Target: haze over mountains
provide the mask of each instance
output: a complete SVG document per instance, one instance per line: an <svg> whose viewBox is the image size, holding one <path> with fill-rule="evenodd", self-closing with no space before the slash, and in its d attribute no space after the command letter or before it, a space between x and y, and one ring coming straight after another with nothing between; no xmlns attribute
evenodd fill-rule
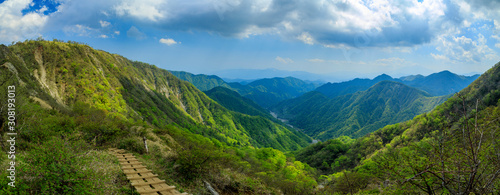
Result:
<svg viewBox="0 0 500 195"><path fill-rule="evenodd" d="M203 185L194 178L209 178L217 190L232 193L266 193L309 194L321 181L335 191L343 191L339 185L349 177L353 183L346 184L350 190L368 192L379 190L377 177L394 183L383 190L404 189L408 192L419 192L422 180L416 180L412 185L395 182L409 177L436 177L437 174L415 173L426 167L433 172L456 171L429 183L434 191L464 190L452 185L445 190L438 181L465 175L457 165L470 167L466 172L482 172L477 177L481 183L475 192L489 192L496 189L484 180L497 181L500 158L494 155L499 149L497 143L500 112L500 69L498 64L478 78L459 76L446 71L426 76L412 76L395 79L385 74L373 79L360 79L339 83L329 83L322 86L291 77L260 79L247 84L227 83L218 77L178 72L173 72L191 83L183 81L167 71L145 63L129 60L121 56L97 50L83 44L39 40L0 46L0 83L2 87L16 86L16 108L18 112L19 158L21 175L34 179L19 181L20 188L6 190L34 193L41 191L56 194L71 186L76 189L89 189L98 194L119 193L127 182L116 170L118 164L109 160L103 150L109 147L117 147L131 151L159 173L160 177L194 192L204 192ZM456 152L464 150L482 151L475 156L488 164L469 164L470 152ZM270 110L293 128L271 116ZM144 150L144 139L150 145L149 154ZM2 102L7 102L5 91L0 91ZM312 138L326 141L310 145ZM7 109L0 109L1 116L7 116ZM4 128L8 120L4 117L0 121ZM44 188L54 183L63 187ZM460 88L468 82L472 82L464 89ZM469 181L457 181L463 186ZM317 179L316 174L328 175ZM440 97L432 94L449 94ZM204 93L197 88L207 89ZM484 147L478 147L479 140ZM434 150L441 147L448 150ZM103 181L98 184L89 181ZM34 177L41 174L45 177Z"/></svg>
<svg viewBox="0 0 500 195"><path fill-rule="evenodd" d="M268 109L277 117L316 139L325 140L342 136L347 136L354 138L363 136L384 126L408 120L419 114L431 111L436 106L442 103L453 94L464 88L480 76L461 76L447 71L443 71L426 76L414 75L397 78L393 78L385 74L380 75L372 79L361 79L357 78L352 80L338 83L328 83L318 86L292 77L280 78L259 79L246 84L235 83L227 83L216 76L199 75L177 72L172 72L184 80L189 81L200 89L208 89L216 86L225 87L237 92L242 96L257 103L261 107ZM232 108L238 108L237 111L245 113L257 113L251 110L264 110L250 105L247 100L241 99L233 95L214 99L218 102ZM228 90L222 93L222 89L216 89L217 93L211 90L210 94L230 94ZM248 108L246 112L243 108Z"/></svg>
<svg viewBox="0 0 500 195"><path fill-rule="evenodd" d="M411 119L415 116L429 111L446 100L449 96L439 96L433 97L423 91L392 81L382 81L364 91L338 96L330 98L317 91L310 92L297 98L284 101L270 109L281 118L288 120L290 124L300 129L307 134L316 139L325 140L342 136L348 136L356 139L387 125L405 121Z"/></svg>

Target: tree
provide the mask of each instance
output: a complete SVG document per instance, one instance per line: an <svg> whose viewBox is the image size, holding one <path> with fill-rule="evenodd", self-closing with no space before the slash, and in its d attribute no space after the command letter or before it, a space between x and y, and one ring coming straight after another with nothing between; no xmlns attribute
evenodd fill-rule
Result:
<svg viewBox="0 0 500 195"><path fill-rule="evenodd" d="M500 162L499 127L500 112L498 107L490 107L479 111L479 100L475 101L474 107L468 106L465 96L457 95L462 102L455 112L461 117L448 128L434 131L418 142L399 148L388 147L387 151L374 158L384 176L394 181L399 187L414 187L406 190L414 190L423 191L428 194L444 193L459 194L488 194L499 190L498 185L500 173Z"/></svg>

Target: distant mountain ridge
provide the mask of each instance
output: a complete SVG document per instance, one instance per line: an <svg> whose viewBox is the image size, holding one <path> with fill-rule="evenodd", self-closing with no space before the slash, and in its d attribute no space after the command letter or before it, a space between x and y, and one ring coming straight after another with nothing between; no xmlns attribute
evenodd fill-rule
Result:
<svg viewBox="0 0 500 195"><path fill-rule="evenodd" d="M307 92L314 90L318 85L313 83L309 83L305 81L292 77L287 77L285 78L276 78L262 79L254 81L246 85L242 85L238 83L230 83L229 85L243 96L248 98L254 101L264 108L268 108L284 100L297 97Z"/></svg>
<svg viewBox="0 0 500 195"><path fill-rule="evenodd" d="M326 75L316 74L304 71L292 71L280 70L273 68L269 68L267 69L232 69L213 72L210 74L216 75L222 78L232 79L255 80L266 78L271 78L282 77L280 78L288 77L292 77L300 79L305 81L318 82L316 81L323 82L331 80L331 76Z"/></svg>
<svg viewBox="0 0 500 195"><path fill-rule="evenodd" d="M310 92L297 98L284 101L270 109L281 118L288 120L291 125L301 129L307 134L314 138L324 140L342 136L348 136L355 138L363 136L387 125L408 120L419 114L429 111L446 100L450 96L445 96L433 97L426 92L394 81L382 81L364 91L357 92L330 98L317 91ZM360 83L366 82L362 79Z"/></svg>
<svg viewBox="0 0 500 195"><path fill-rule="evenodd" d="M253 81L247 84L243 84L235 82L228 83L219 77L212 75L206 75L200 74L196 75L191 73L179 71L169 71L174 75L180 79L189 82L202 91L208 91L219 86L228 88L234 90L244 97L250 99L258 104L262 107L267 108L280 102L281 101L299 96L305 93L313 90L321 84L321 83L304 81L293 77L279 78L280 77L260 79Z"/></svg>
<svg viewBox="0 0 500 195"><path fill-rule="evenodd" d="M168 71L178 78L182 80L190 82L192 84L201 91L207 91L216 87L222 86L225 87L230 88L230 86L222 79L217 76L213 75L197 74L197 75L190 73L182 71Z"/></svg>
<svg viewBox="0 0 500 195"><path fill-rule="evenodd" d="M478 74L471 76L464 76L455 74L449 71L444 71L436 73L426 76L419 75L413 76L402 77L397 80L403 83L416 88L421 89L431 94L431 95L438 96L452 94L458 92L466 87L476 80L480 75Z"/></svg>
<svg viewBox="0 0 500 195"><path fill-rule="evenodd" d="M372 79L361 79L357 78L349 81L337 83L327 83L317 88L316 90L331 98L347 94L366 90L375 84L381 81L396 81L425 91L434 96L439 96L452 94L457 92L466 87L480 76L479 75L467 76L458 75L450 72L451 71L443 71L426 76L418 75L413 75L397 78L393 78L389 75L383 74Z"/></svg>

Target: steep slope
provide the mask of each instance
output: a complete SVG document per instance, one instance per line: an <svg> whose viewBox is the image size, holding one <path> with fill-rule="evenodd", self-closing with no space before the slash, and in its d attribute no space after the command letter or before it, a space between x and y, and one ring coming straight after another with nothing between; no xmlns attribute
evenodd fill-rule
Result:
<svg viewBox="0 0 500 195"><path fill-rule="evenodd" d="M121 56L95 50L87 46L73 43L52 42L44 41L31 41L20 43L3 49L4 65L19 73L22 82L34 81L32 96L54 107L73 108L76 102L83 102L122 118L130 117L142 121L148 122L158 127L175 124L190 130L195 133L211 137L231 145L249 145L257 147L272 147L282 150L292 150L308 145L309 139L305 135L261 117L249 116L227 110L190 84L177 78L168 72L151 65L139 62L133 62Z"/></svg>
<svg viewBox="0 0 500 195"><path fill-rule="evenodd" d="M180 79L191 83L192 84L201 91L207 91L219 86L224 86L222 87L230 88L230 86L222 79L214 75L209 75L199 74L197 75L190 73L182 71L168 71L171 73L175 76Z"/></svg>
<svg viewBox="0 0 500 195"><path fill-rule="evenodd" d="M419 114L430 111L431 109L445 101L447 97L430 97L430 95L417 89L409 87L403 84L391 81L382 81L365 91L355 93L337 97L331 99L318 92L310 92L298 98L281 102L271 109L281 118L287 119L293 125L304 130L305 133L315 138L323 140L341 136L349 136L355 138L363 136L386 125L408 120Z"/></svg>
<svg viewBox="0 0 500 195"><path fill-rule="evenodd" d="M327 184L325 188L337 192L346 192L342 185L350 185L348 192L356 192L361 190L360 194L370 193L376 191L392 194L491 194L500 191L500 157L498 153L500 146L497 142L500 138L500 62L495 65L468 86L431 111L415 117L412 120L387 126L355 140L348 149L330 154L336 156L336 160L327 159L332 168L339 172L326 177ZM319 143L297 152L302 153L306 152L310 155L316 155L323 152L321 149L324 144ZM350 178L349 183L345 183L346 178Z"/></svg>
<svg viewBox="0 0 500 195"><path fill-rule="evenodd" d="M253 116L260 116L268 118L273 118L268 111L264 109L251 100L242 96L236 92L230 89L223 87L216 87L212 89L204 92L208 96L212 99L216 101L223 106L228 109L237 112Z"/></svg>
<svg viewBox="0 0 500 195"><path fill-rule="evenodd" d="M272 145L278 142L285 148L293 148L292 143L285 140L297 138L294 143L301 143L301 138L278 131L280 127L266 119L228 111L189 84L176 78L169 73L150 65L138 62L132 62L122 57L93 49L85 45L73 42L39 41L27 41L9 46L0 45L0 89L0 127L3 139L15 139L15 146L0 148L5 153L15 149L15 162L12 155L0 155L0 168L6 170L15 167L15 182L7 177L14 172L3 171L0 175L0 191L5 194L137 194L121 170L119 162L108 152L108 148L121 148L133 153L137 160L180 192L187 192L191 194L207 194L204 184L208 183L221 194L314 194L310 191L317 185L311 167L286 156L282 151L270 148L256 148L257 145ZM202 113L200 118L191 115L195 103L199 103L196 111L215 112L216 116L226 117L233 123L223 124L200 120L209 113ZM236 125L238 130L247 135L252 145L246 145L233 129L223 129L232 124ZM239 143L225 142L233 137ZM254 135L260 135L259 140L253 140Z"/></svg>

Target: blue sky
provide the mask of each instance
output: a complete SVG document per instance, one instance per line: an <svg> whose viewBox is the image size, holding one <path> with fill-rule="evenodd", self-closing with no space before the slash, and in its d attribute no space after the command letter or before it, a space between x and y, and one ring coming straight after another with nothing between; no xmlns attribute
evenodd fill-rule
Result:
<svg viewBox="0 0 500 195"><path fill-rule="evenodd" d="M428 74L446 69L459 74L482 73L500 60L500 1L482 0L334 0L132 0L116 1L94 0L81 1L71 0L0 0L0 43L6 44L27 39L34 39L40 36L48 40L56 39L83 42L95 48L122 55L130 59L147 62L169 70L182 70L195 73L215 74L228 69L274 69L290 71L305 71L330 77L333 82L358 77L372 77L384 73L395 77L414 74Z"/></svg>

